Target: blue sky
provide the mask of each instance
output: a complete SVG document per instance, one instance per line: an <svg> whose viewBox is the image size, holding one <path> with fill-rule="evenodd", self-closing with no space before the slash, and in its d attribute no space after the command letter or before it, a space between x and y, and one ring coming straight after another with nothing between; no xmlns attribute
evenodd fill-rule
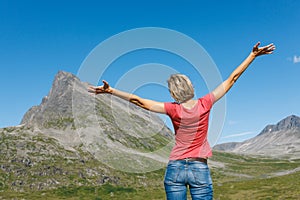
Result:
<svg viewBox="0 0 300 200"><path fill-rule="evenodd" d="M201 1L197 0L183 1L38 1L18 1L0 0L0 63L1 67L0 80L1 95L0 114L0 127L12 126L19 124L24 114L31 106L40 104L42 97L47 95L51 87L54 76L60 70L67 71L77 75L79 67L89 53L101 42L114 35L127 30L144 27L162 27L178 31L192 38L204 47L216 64L223 78L227 78L234 69L248 54L255 43L260 40L263 45L273 42L277 48L273 55L258 58L238 81L227 96L225 124L219 142L240 141L254 136L262 130L265 125L275 123L292 114L300 116L300 94L299 90L300 60L300 11L300 1L294 0L270 1L266 0L248 1ZM135 56L118 60L119 65L127 64L128 68L148 62L176 63L174 56L164 55L154 51L146 51L141 54L137 53ZM136 93L158 100L171 101L166 90L162 90L158 96L156 90L150 87L144 87L142 91ZM208 90L197 80L192 80L200 95L204 95ZM107 75L105 79L114 81L115 77Z"/></svg>

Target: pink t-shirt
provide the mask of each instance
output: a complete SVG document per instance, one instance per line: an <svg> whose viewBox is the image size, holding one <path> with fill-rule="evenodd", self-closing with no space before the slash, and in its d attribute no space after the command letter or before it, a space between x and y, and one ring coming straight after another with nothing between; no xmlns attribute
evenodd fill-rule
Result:
<svg viewBox="0 0 300 200"><path fill-rule="evenodd" d="M164 105L166 113L171 119L174 127L175 133L175 145L172 150L169 159L172 160L182 159L192 157L198 157L207 158L212 156L212 151L207 139L208 128L209 114L215 99L212 93L210 93L201 98L199 98L197 104L193 108L189 109L185 108L181 105L176 103L165 103Z"/></svg>

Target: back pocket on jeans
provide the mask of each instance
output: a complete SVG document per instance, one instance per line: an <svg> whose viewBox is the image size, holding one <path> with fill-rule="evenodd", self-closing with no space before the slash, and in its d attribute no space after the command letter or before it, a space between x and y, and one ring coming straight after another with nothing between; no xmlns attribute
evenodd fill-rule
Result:
<svg viewBox="0 0 300 200"><path fill-rule="evenodd" d="M179 166L168 166L165 173L164 182L166 184L171 184L176 182L180 171Z"/></svg>
<svg viewBox="0 0 300 200"><path fill-rule="evenodd" d="M209 169L194 169L193 168L192 173L194 177L194 182L195 180L194 184L203 185L211 185L212 183L212 182Z"/></svg>

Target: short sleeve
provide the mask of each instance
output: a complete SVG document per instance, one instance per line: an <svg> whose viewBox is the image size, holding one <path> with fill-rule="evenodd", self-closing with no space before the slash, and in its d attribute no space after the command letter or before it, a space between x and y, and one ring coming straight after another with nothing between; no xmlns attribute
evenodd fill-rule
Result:
<svg viewBox="0 0 300 200"><path fill-rule="evenodd" d="M210 110L213 105L215 101L215 98L213 94L212 93L208 93L208 94L204 96L201 98L200 98L202 106L209 110Z"/></svg>
<svg viewBox="0 0 300 200"><path fill-rule="evenodd" d="M170 113L171 105L173 105L169 102L165 102L167 103L164 103L164 108L167 115L171 114Z"/></svg>
<svg viewBox="0 0 300 200"><path fill-rule="evenodd" d="M167 102L165 103L164 104L164 108L167 115L171 116L175 113L173 112L176 112L174 104L175 103Z"/></svg>

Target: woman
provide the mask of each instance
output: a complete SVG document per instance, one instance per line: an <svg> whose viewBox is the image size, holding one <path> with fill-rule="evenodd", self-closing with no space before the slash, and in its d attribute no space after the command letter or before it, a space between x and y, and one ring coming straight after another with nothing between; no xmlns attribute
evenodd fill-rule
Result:
<svg viewBox="0 0 300 200"><path fill-rule="evenodd" d="M166 194L168 200L182 200L187 198L187 186L189 186L190 192L193 200L198 199L213 199L212 182L209 169L207 165L207 159L212 156L212 151L208 143L207 138L209 115L212 105L225 95L241 75L247 68L255 58L261 55L270 54L275 50L275 46L271 44L263 47L259 47L259 41L253 48L252 52L248 56L232 73L229 77L214 90L210 93L201 98L194 100L194 89L190 80L185 75L179 74L172 75L168 81L169 92L177 103L164 103L142 98L136 95L127 93L116 89L109 86L107 82L103 80L103 86L93 87L89 87L89 92L97 94L102 93L108 93L131 102L147 110L159 113L167 114L171 119L174 127L176 143L171 152L164 179L164 183Z"/></svg>

